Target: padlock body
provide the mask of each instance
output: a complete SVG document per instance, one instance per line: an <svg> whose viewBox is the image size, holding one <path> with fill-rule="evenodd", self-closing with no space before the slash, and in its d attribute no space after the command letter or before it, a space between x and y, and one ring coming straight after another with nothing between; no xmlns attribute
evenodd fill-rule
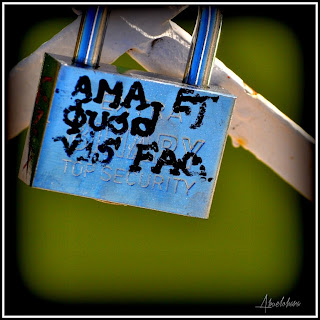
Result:
<svg viewBox="0 0 320 320"><path fill-rule="evenodd" d="M183 84L176 80L154 77L150 74L118 73L114 66L103 65L98 69L75 67L70 58L46 54L33 116L28 133L19 175L20 179L33 187L101 200L195 217L208 218L233 108L236 98L219 88L213 88L206 90Z"/></svg>

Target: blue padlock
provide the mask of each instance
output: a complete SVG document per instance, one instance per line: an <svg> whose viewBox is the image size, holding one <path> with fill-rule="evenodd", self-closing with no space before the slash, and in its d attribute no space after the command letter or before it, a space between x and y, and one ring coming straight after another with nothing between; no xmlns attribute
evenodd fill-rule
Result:
<svg viewBox="0 0 320 320"><path fill-rule="evenodd" d="M222 17L220 11L209 6L200 7L183 82L147 73L135 74L129 71L124 74L119 74L114 66L106 65L99 66L99 60L110 9L103 7L89 7L83 16L80 26L74 57L70 58L46 53L33 114L27 137L19 174L20 179L33 187L115 203L140 207L200 218L208 218L233 108L235 97L221 88L208 86L220 32Z"/></svg>

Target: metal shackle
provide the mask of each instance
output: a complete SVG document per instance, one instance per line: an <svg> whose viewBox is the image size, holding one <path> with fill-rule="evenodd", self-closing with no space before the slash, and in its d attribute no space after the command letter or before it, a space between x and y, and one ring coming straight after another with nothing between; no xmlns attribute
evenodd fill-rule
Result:
<svg viewBox="0 0 320 320"><path fill-rule="evenodd" d="M198 6L198 16L192 38L189 55L186 66L184 77L182 82L188 84L206 88L209 84L222 25L222 15L219 9L211 6ZM87 11L83 14L79 29L73 60L74 64L96 68L99 66L99 62L109 16L111 10L106 6L90 6Z"/></svg>
<svg viewBox="0 0 320 320"><path fill-rule="evenodd" d="M73 63L80 66L89 66L95 68L99 67L99 62L109 16L110 14L110 9L106 6L90 6L83 14L80 25L76 44L73 59Z"/></svg>
<svg viewBox="0 0 320 320"><path fill-rule="evenodd" d="M208 6L198 6L198 15L193 35L183 81L185 83L205 88L209 86L212 71L222 25L222 15L220 10L214 7Z"/></svg>

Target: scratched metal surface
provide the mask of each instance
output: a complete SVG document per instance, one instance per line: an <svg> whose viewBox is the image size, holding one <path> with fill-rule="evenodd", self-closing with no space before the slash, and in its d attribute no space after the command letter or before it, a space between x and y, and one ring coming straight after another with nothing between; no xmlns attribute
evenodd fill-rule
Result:
<svg viewBox="0 0 320 320"><path fill-rule="evenodd" d="M69 58L56 57L61 64L55 87L37 166L32 183L34 187L96 199L168 212L202 218L208 218L215 185L217 178L235 98L221 90L204 90L177 82L149 78L145 76L120 74L116 72L110 72L110 67L102 67L98 70L70 67ZM117 82L124 84L120 103L116 109L109 107L117 95L105 93L101 102L95 102L101 78L106 80L112 90ZM130 95L129 90L137 82L142 85L134 89L131 101L126 107L122 105ZM183 88L182 101L177 107L182 108L175 113L173 107ZM78 83L82 76L87 76L90 83ZM143 119L149 119L150 127L138 123ZM145 109L137 110L139 105L143 104L144 96L147 104ZM144 150L138 152L138 146L149 146ZM109 122L103 120L103 114L108 116ZM190 107L190 114L182 110ZM90 90L90 101L85 100ZM197 97L201 100L185 101ZM95 119L90 112L97 112ZM111 120L113 116L122 116ZM76 109L81 111L77 116ZM78 84L78 91L74 90Z"/></svg>

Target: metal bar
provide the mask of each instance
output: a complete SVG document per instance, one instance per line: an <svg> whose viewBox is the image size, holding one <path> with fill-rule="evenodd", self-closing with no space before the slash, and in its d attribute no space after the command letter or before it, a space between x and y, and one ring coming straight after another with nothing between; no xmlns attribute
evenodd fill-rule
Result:
<svg viewBox="0 0 320 320"><path fill-rule="evenodd" d="M76 44L74 53L73 62L77 65L83 65L92 67L97 68L99 64L100 57L105 35L106 28L110 11L111 10L104 6L94 6L88 8L87 12L83 16L80 25Z"/></svg>
<svg viewBox="0 0 320 320"><path fill-rule="evenodd" d="M190 50L183 81L185 83L202 87L208 87L212 71L222 25L222 15L219 9L209 6L198 6L198 15L191 43Z"/></svg>

